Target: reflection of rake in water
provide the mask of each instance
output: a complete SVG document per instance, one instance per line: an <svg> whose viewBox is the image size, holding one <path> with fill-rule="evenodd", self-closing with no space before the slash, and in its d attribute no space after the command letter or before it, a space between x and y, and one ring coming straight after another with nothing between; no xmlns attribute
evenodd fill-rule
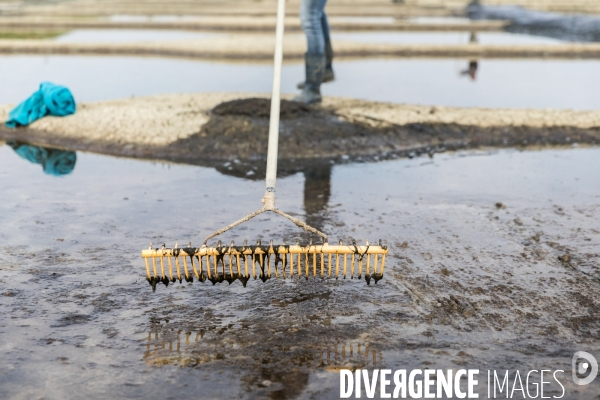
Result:
<svg viewBox="0 0 600 400"><path fill-rule="evenodd" d="M357 246L354 241L351 246L343 245L341 241L339 246L331 246L327 244L327 235L301 221L275 208L275 188L276 184L280 105L280 91L285 5L285 0L278 0L273 86L271 105L266 175L266 192L262 200L263 207L241 219L209 235L200 248L193 248L190 243L187 248L161 248L142 250L142 256L146 261L147 279L154 289L159 281L167 285L177 279L192 282L194 277L189 270L187 262L188 257L194 275L202 282L208 278L213 284L227 280L230 284L238 278L245 287L250 276L249 259L253 277L265 281L272 276L270 257L274 256L273 268L275 277L297 276L332 277L332 269L337 279L341 267L345 278L348 272L348 255L350 255L350 277L354 277L356 272L361 279L364 262L367 285L372 278L376 281L382 278L387 247L381 245L373 246L367 242L365 246ZM298 226L321 237L323 241L322 245L277 245L262 246L260 241L254 246L234 246L233 241L230 246L222 246L220 240L216 247L207 247L208 240L229 230L240 224L249 220L267 211L273 212L288 219ZM153 274L151 272L148 259L152 260ZM160 263L160 274L158 274L157 257ZM175 266L177 277L173 276L173 266ZM169 273L168 279L165 273L165 265ZM184 279L180 273L183 265ZM256 268L257 263L260 271L257 275ZM289 260L289 274L286 268ZM225 262L226 256L228 262L226 267ZM278 266L281 261L281 272ZM371 257L373 262L371 271Z"/></svg>

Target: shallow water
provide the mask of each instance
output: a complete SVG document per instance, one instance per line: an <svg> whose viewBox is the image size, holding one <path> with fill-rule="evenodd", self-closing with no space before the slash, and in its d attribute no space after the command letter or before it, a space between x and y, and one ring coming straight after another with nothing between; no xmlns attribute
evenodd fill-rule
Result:
<svg viewBox="0 0 600 400"><path fill-rule="evenodd" d="M113 22L129 23L152 22L161 22L165 23L180 22L207 21L214 21L214 17L209 15L166 15L113 15L109 17L109 20ZM391 24L396 22L395 17L359 16L333 16L329 18L329 22L350 23L354 23L375 24L379 23L384 24ZM470 22L467 18L466 22Z"/></svg>
<svg viewBox="0 0 600 400"><path fill-rule="evenodd" d="M367 43L406 44L466 44L472 41L471 33L467 32L361 32L359 33L335 33L335 38L339 40L346 40ZM561 44L566 42L557 39L521 34L516 34L505 32L478 32L476 35L476 40L479 44L488 45L504 45L508 44L529 45Z"/></svg>
<svg viewBox="0 0 600 400"><path fill-rule="evenodd" d="M74 30L61 35L53 39L54 41L68 43L123 43L153 41L167 41L191 39L202 39L211 38L219 36L218 34L205 32L158 30L117 29L113 30L105 29L90 29L88 30Z"/></svg>
<svg viewBox="0 0 600 400"><path fill-rule="evenodd" d="M364 60L335 62L336 81L322 86L324 96L343 96L388 102L469 107L593 109L600 108L600 99L591 88L600 86L600 61L479 60L475 81L465 74L469 67L469 60L387 59ZM172 59L128 57L36 56L0 56L0 103L18 103L35 91L41 81L47 80L68 86L80 102L114 99L157 94L223 91L228 92L270 92L272 81L272 66L256 64L240 64ZM284 66L282 76L282 92L297 93L296 85L304 76L302 64L289 64Z"/></svg>
<svg viewBox="0 0 600 400"><path fill-rule="evenodd" d="M53 39L55 41L69 43L123 43L153 41L167 41L191 39L202 39L218 37L224 34L208 32L134 29L90 29L88 30L75 30L68 32ZM369 43L402 44L466 44L473 40L470 32L363 32L357 33L341 32L335 34L335 39ZM476 34L476 41L481 44L491 45L506 44L560 44L565 42L558 39L504 32L481 32Z"/></svg>
<svg viewBox="0 0 600 400"><path fill-rule="evenodd" d="M337 23L356 23L361 24L392 24L397 22L396 17L372 16L332 16L328 18L329 22Z"/></svg>
<svg viewBox="0 0 600 400"><path fill-rule="evenodd" d="M272 280L265 284L251 280L245 290L237 281L230 286L197 283L159 287L154 295L143 278L144 268L138 252L149 243L198 242L209 232L259 206L264 183L225 176L207 168L129 160L79 153L74 171L59 178L42 173L42 166L18 157L10 147L0 146L0 232L1 248L0 344L4 357L0 369L0 386L6 397L13 398L171 398L337 398L340 367L527 369L545 367L568 370L575 349L600 354L594 334L598 319L571 319L597 316L600 234L596 224L600 207L600 150L596 148L532 151L463 152L367 164L325 166L278 181L278 207L322 226L333 238L384 239L391 249L385 277L378 285L365 286L364 281ZM292 225L265 217L233 232L228 239L291 238L299 234ZM600 382L577 388L565 381L568 398L596 398ZM465 297L477 308L455 310L445 302L448 296ZM568 268L556 260L567 248L575 260Z"/></svg>
<svg viewBox="0 0 600 400"><path fill-rule="evenodd" d="M473 22L469 18L455 17L424 17L423 16L419 17L409 18L408 20L415 23L438 24L467 24Z"/></svg>

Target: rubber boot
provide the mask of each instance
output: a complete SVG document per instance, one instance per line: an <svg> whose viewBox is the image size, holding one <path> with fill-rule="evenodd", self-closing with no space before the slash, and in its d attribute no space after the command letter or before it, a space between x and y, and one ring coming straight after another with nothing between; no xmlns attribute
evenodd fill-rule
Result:
<svg viewBox="0 0 600 400"><path fill-rule="evenodd" d="M331 43L326 43L325 51L326 49L325 58L325 71L323 76L322 83L330 82L335 80L334 72L332 66L333 55L333 51ZM304 81L297 83L297 89L303 89L304 85Z"/></svg>
<svg viewBox="0 0 600 400"><path fill-rule="evenodd" d="M322 101L320 90L320 86L323 78L325 67L325 55L317 53L305 53L305 61L306 79L301 93L292 100L298 102L307 104L318 103Z"/></svg>

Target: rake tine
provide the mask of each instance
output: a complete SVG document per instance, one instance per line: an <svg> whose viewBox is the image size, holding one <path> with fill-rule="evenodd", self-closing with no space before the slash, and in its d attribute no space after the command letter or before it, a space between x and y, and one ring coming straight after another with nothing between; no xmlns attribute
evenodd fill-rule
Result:
<svg viewBox="0 0 600 400"><path fill-rule="evenodd" d="M202 257L199 255L197 255L198 264L198 268L200 276L205 278L204 272L203 269Z"/></svg>
<svg viewBox="0 0 600 400"><path fill-rule="evenodd" d="M363 257L359 257L361 256L359 255L358 263L359 273L359 279L362 275L363 263Z"/></svg>
<svg viewBox="0 0 600 400"><path fill-rule="evenodd" d="M218 268L217 256L215 255L213 255L214 266L214 270L215 278L217 278L219 277Z"/></svg>
<svg viewBox="0 0 600 400"><path fill-rule="evenodd" d="M151 279L151 275L149 266L148 259L146 258L144 258L145 263L146 267L147 275L147 279L149 280Z"/></svg>
<svg viewBox="0 0 600 400"><path fill-rule="evenodd" d="M165 277L164 265L164 261L163 257L159 257L160 262L161 266L161 279L164 279ZM163 247L164 249L164 244Z"/></svg>
<svg viewBox="0 0 600 400"><path fill-rule="evenodd" d="M271 270L270 257L268 256L267 255L266 259L268 271L268 276L270 279L271 275ZM270 253L274 252L272 241L271 239L269 249L267 250L267 254L272 254ZM277 266L276 262L277 260L277 256L275 259L275 272L277 278Z"/></svg>
<svg viewBox="0 0 600 400"><path fill-rule="evenodd" d="M175 261L176 269L177 273L177 277L180 282L180 284L182 280L180 270L180 266L179 262L178 257L174 257Z"/></svg>
<svg viewBox="0 0 600 400"><path fill-rule="evenodd" d="M259 264L261 271L260 270L260 275L261 277L265 275L264 270L264 264L265 258L263 253L260 253L259 258Z"/></svg>
<svg viewBox="0 0 600 400"><path fill-rule="evenodd" d="M249 278L250 274L249 276L248 263L248 257L250 256L245 256L244 259L245 265L245 269L246 277Z"/></svg>
<svg viewBox="0 0 600 400"><path fill-rule="evenodd" d="M331 277L332 261L332 255L333 254L329 253L328 258L328 275L329 279Z"/></svg>
<svg viewBox="0 0 600 400"><path fill-rule="evenodd" d="M299 279L301 276L301 255L302 254L298 253L297 258L297 273ZM296 241L296 246L300 247L299 242L300 241ZM293 253L292 255L292 265L293 263Z"/></svg>
<svg viewBox="0 0 600 400"><path fill-rule="evenodd" d="M231 253L231 249L230 247L229 254L229 268L230 276L233 276L233 271L232 267L233 261L233 257Z"/></svg>
<svg viewBox="0 0 600 400"><path fill-rule="evenodd" d="M321 247L320 260L321 278L324 278L324 255L322 251L323 251L323 247Z"/></svg>
<svg viewBox="0 0 600 400"><path fill-rule="evenodd" d="M186 280L189 279L189 274L186 260L185 256L182 257L183 261L184 268Z"/></svg>
<svg viewBox="0 0 600 400"><path fill-rule="evenodd" d="M366 254L367 259L366 262L366 274L370 274L370 258L371 258L369 254Z"/></svg>
<svg viewBox="0 0 600 400"><path fill-rule="evenodd" d="M308 281L309 273L309 256L308 249L305 254L305 277Z"/></svg>
<svg viewBox="0 0 600 400"><path fill-rule="evenodd" d="M225 268L224 257L224 253L221 258L221 268L222 276L224 279L225 275ZM221 250L223 254L224 252L223 247Z"/></svg>
<svg viewBox="0 0 600 400"><path fill-rule="evenodd" d="M157 278L158 276L157 271L156 258L154 257L152 257L153 265L154 274L154 278Z"/></svg>
<svg viewBox="0 0 600 400"><path fill-rule="evenodd" d="M240 255L238 251L236 254L236 262L238 274L238 276L242 276L241 274L240 259Z"/></svg>
<svg viewBox="0 0 600 400"><path fill-rule="evenodd" d="M206 263L207 275L210 280L212 277L211 271L210 268L210 256L208 255L206 255Z"/></svg>
<svg viewBox="0 0 600 400"><path fill-rule="evenodd" d="M385 257L387 255L383 254L382 253L381 266L381 273L379 274L383 275L384 271Z"/></svg>
<svg viewBox="0 0 600 400"><path fill-rule="evenodd" d="M343 278L346 279L347 267L347 259L346 254L343 254L344 265L343 266ZM340 244L338 245L343 246L343 242L340 238L339 243Z"/></svg>
<svg viewBox="0 0 600 400"><path fill-rule="evenodd" d="M169 272L169 277L172 283L173 282L175 281L175 278L173 278L173 274L172 265L170 257L167 256L165 257L167 260Z"/></svg>
<svg viewBox="0 0 600 400"><path fill-rule="evenodd" d="M353 253L351 256L352 263L351 261L351 276L352 280L354 278L355 270L355 256Z"/></svg>
<svg viewBox="0 0 600 400"><path fill-rule="evenodd" d="M282 275L285 280L286 277L286 254L288 254L284 252L283 254L282 261Z"/></svg>
<svg viewBox="0 0 600 400"><path fill-rule="evenodd" d="M195 276L199 279L200 279L200 275L193 260L193 256L194 255L190 256L190 260L194 273Z"/></svg>

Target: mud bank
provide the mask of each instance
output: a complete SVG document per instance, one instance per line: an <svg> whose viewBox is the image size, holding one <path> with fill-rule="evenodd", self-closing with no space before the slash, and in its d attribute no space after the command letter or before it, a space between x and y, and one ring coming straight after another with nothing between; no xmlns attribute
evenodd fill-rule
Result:
<svg viewBox="0 0 600 400"><path fill-rule="evenodd" d="M175 21L167 20L160 21L153 20L113 21L104 19L26 18L5 17L0 19L0 29L4 31L9 30L59 30L86 29L152 29L175 30L233 32L266 32L273 33L275 28L275 17L244 17L213 16L209 17L199 17ZM490 21L480 20L476 21L462 20L455 23L422 23L392 19L374 22L355 20L347 22L342 19L333 18L330 22L331 29L335 31L500 31L507 23L503 21ZM290 32L301 32L299 17L288 17L285 22L285 31Z"/></svg>
<svg viewBox="0 0 600 400"><path fill-rule="evenodd" d="M308 106L284 100L282 107L279 152L282 174L295 173L316 162L340 163L383 159L469 148L492 147L564 146L576 143L594 145L600 142L600 111L544 110L512 110L470 109L400 105L339 98L327 98L322 106ZM11 129L0 127L0 138L56 147L127 157L151 159L218 167L227 164L227 174L244 175L250 163L257 171L256 179L262 176L268 136L269 101L265 96L229 93L220 94L172 95L83 104L75 115L63 118L46 117L27 128ZM5 118L11 106L1 106L0 118Z"/></svg>
<svg viewBox="0 0 600 400"><path fill-rule="evenodd" d="M225 37L171 41L126 43L64 43L45 40L0 40L0 54L86 55L151 56L157 56L207 60L230 61L234 60L272 62L273 36L259 35L250 35L240 36L230 35ZM600 44L593 43L581 44L558 44L546 45L542 44L517 46L508 45L462 44L455 45L415 44L384 44L334 40L333 45L337 59L355 59L379 57L408 58L432 58L503 59L511 58L526 59L600 59ZM302 61L306 50L306 40L300 34L286 37L284 45L284 60L289 61Z"/></svg>
<svg viewBox="0 0 600 400"><path fill-rule="evenodd" d="M172 15L180 16L207 15L269 16L275 13L272 1L222 1L217 3L210 1L143 1L137 0L117 1L71 0L69 1L48 3L32 2L15 2L6 4L3 8L3 14L10 15L93 17L103 15ZM434 16L454 15L462 10L469 1L427 0L415 0L400 2L392 2L388 0L329 0L327 7L328 15L345 16L391 16L400 17L429 15ZM521 5L534 9L561 12L600 13L600 6L593 0L572 0L567 2L563 0L492 0L485 4L498 4ZM287 15L297 15L300 1L288 1Z"/></svg>

